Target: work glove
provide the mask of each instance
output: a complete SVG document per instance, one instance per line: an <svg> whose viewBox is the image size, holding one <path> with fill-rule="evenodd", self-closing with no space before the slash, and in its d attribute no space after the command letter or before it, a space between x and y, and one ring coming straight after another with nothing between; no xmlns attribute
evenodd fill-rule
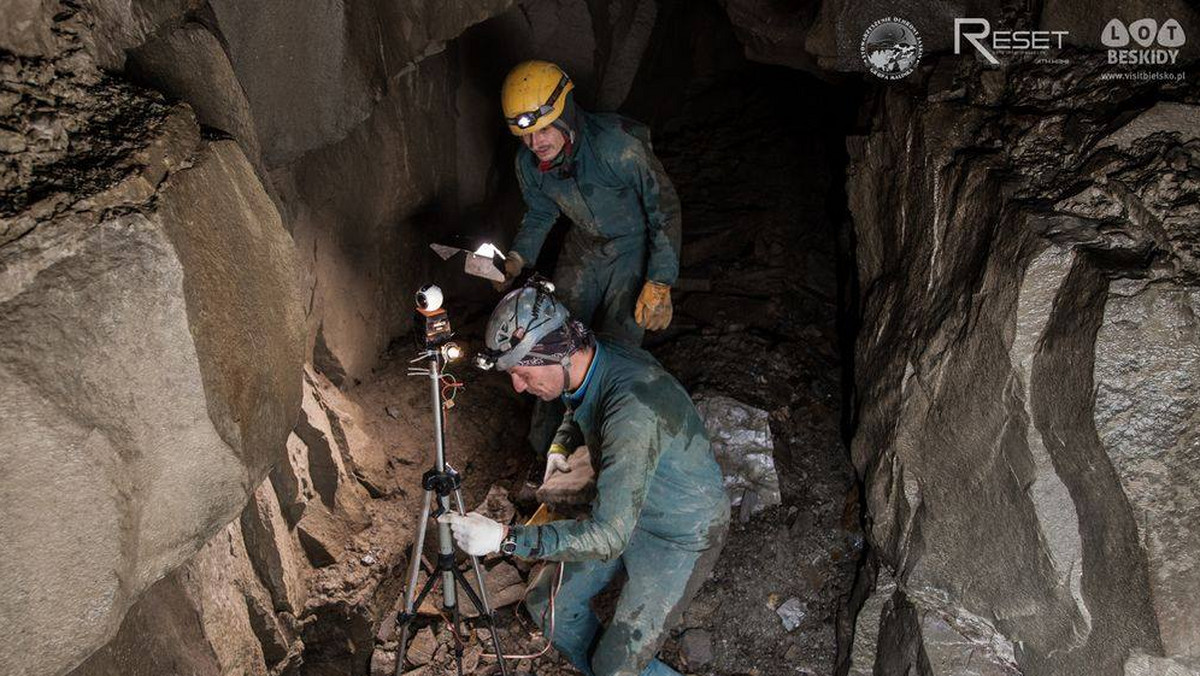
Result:
<svg viewBox="0 0 1200 676"><path fill-rule="evenodd" d="M450 525L455 542L462 551L471 556L483 556L498 551L506 534L505 526L476 512L472 512L465 515L449 512L438 518L439 523Z"/></svg>
<svg viewBox="0 0 1200 676"><path fill-rule="evenodd" d="M635 312L635 319L638 325L648 330L664 330L670 323L673 315L670 294L671 286L661 283L647 280L644 285L636 303Z"/></svg>
<svg viewBox="0 0 1200 676"><path fill-rule="evenodd" d="M524 267L525 263L524 259L516 252L511 251L506 254L504 265L504 279L501 281L493 281L492 284L496 291L501 292L505 291L512 283L514 279L518 276Z"/></svg>
<svg viewBox="0 0 1200 676"><path fill-rule="evenodd" d="M571 470L569 462L569 451L565 446L556 443L551 445L547 455L546 467L543 479L543 485L556 473L569 473Z"/></svg>

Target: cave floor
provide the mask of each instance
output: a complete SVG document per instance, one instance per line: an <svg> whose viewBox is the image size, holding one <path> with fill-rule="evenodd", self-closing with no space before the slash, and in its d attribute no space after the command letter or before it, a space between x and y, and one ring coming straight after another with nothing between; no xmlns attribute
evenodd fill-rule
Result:
<svg viewBox="0 0 1200 676"><path fill-rule="evenodd" d="M784 504L744 516L735 510L729 538L717 568L663 648L662 657L684 674L833 674L836 651L836 625L854 574L858 543L856 500L843 469L830 455L837 455L835 380L827 354L784 339L739 366L721 360L722 346L732 339L749 340L737 332L706 336L702 330L695 340L673 340L655 349L664 361L707 365L687 372L696 390L725 394L770 410ZM406 359L396 358L373 380L349 393L364 413L363 427L392 470L389 490L366 504L373 520L338 563L320 570L311 607L357 607L371 622L374 648L370 674L391 674L396 644L390 622L403 590L408 548L421 501L420 476L433 463L427 380L405 377ZM482 507L493 516L524 521L536 506L527 477L541 474L523 440L529 407L511 391L505 378L457 369L466 383L447 419L447 459L464 473L464 498L469 510ZM500 586L489 585L490 596L507 604L497 612L505 652L529 654L545 644L517 600L531 573L531 564L492 556L483 563ZM408 650L413 672L428 676L453 673L453 636L437 613L441 596L434 593L414 626L421 637ZM471 632L465 648L467 673L494 673L494 663L481 655L490 644L478 620L465 621ZM536 659L510 662L515 671L550 675L578 673L552 651ZM768 387L774 369L801 364L816 360L802 387ZM314 655L306 652L304 673L329 673L347 657L320 647ZM776 609L791 598L800 601L800 625L787 632ZM426 560L435 552L436 531L430 530L426 540ZM363 644L351 661L361 665ZM601 615L610 603L599 601Z"/></svg>

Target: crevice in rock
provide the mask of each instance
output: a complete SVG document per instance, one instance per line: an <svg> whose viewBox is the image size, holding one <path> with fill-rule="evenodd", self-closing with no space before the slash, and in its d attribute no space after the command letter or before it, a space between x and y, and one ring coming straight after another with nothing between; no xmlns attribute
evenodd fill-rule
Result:
<svg viewBox="0 0 1200 676"><path fill-rule="evenodd" d="M345 370L326 342L325 333L322 326L317 330L313 352L313 367L331 381L335 385L340 387L348 382ZM312 293L316 293L315 287Z"/></svg>

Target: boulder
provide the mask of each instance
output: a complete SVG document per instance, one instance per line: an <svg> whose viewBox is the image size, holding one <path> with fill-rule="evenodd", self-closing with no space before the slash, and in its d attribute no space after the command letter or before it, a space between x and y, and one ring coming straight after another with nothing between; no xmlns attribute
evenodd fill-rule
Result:
<svg viewBox="0 0 1200 676"><path fill-rule="evenodd" d="M128 53L126 72L132 79L176 99L187 102L192 108L201 124L220 130L237 140L247 158L257 167L261 162L258 136L245 95L223 48L215 36L204 26L198 23L186 23L178 28L153 37Z"/></svg>
<svg viewBox="0 0 1200 676"><path fill-rule="evenodd" d="M353 419L339 416L335 410L330 408L326 400L336 389L326 383L326 390L322 392L315 374L306 365L304 373L305 378L300 416L294 431L306 448L306 465L302 471L311 479L313 491L327 512L334 514L355 533L370 523L370 519L363 505L370 495L355 477L355 471L346 430L352 430L355 444L366 448L368 440L358 433Z"/></svg>
<svg viewBox="0 0 1200 676"><path fill-rule="evenodd" d="M724 477L724 485L734 506L745 505L747 510L753 512L781 503L779 480L774 461L772 436L768 412L748 405L726 396L709 394L696 396L696 407L704 421L707 434Z"/></svg>
<svg viewBox="0 0 1200 676"><path fill-rule="evenodd" d="M10 536L0 575L0 592L20 602L3 607L3 625L24 627L0 648L0 671L13 674L65 672L114 635L125 612L145 589L183 562L241 511L248 497L282 453L299 401L303 338L292 242L241 150L233 142L202 143L192 114L92 73L58 84L77 104L54 112L55 128L68 138L91 122L123 115L126 123L66 145L34 145L15 160L18 195L50 194L40 202L14 201L1 230L19 233L0 244L0 367L7 412L3 429L12 441L0 455L6 469L0 483L9 498L0 525ZM74 154L99 144L108 149L113 164L82 163ZM34 118L22 117L18 127L36 135ZM52 63L28 62L28 68L54 68ZM63 614L62 608L87 608L87 612ZM51 193L35 186L58 185Z"/></svg>
<svg viewBox="0 0 1200 676"><path fill-rule="evenodd" d="M520 574L513 565L505 561L501 561L490 568L485 568L484 573L488 604L493 610L511 605L519 601L523 598L526 586ZM469 618L478 617L479 613L465 594L459 594L458 599L463 616ZM469 573L468 578L473 588L478 589L473 573Z"/></svg>
<svg viewBox="0 0 1200 676"><path fill-rule="evenodd" d="M128 613L116 637L72 672L73 676L106 676L119 673L128 676L151 676L179 672L180 665L186 665L187 673L200 675L240 673L249 676L265 676L277 673L297 658L302 646L297 643L293 630L270 613L270 595L258 582L242 539L239 524L235 521L212 538L190 561L153 585Z"/></svg>
<svg viewBox="0 0 1200 676"><path fill-rule="evenodd" d="M695 669L702 668L711 663L714 657L713 648L713 638L711 633L704 629L690 629L681 636L680 643L680 650L689 668Z"/></svg>

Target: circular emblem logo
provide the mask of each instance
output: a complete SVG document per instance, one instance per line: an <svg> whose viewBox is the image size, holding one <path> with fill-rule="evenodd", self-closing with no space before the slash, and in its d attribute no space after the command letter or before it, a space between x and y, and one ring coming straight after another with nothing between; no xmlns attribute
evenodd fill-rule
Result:
<svg viewBox="0 0 1200 676"><path fill-rule="evenodd" d="M865 64L874 75L883 79L894 80L904 78L913 71L921 58L923 49L921 39L913 25L906 20L894 16L874 21L865 31L860 46L860 54Z"/></svg>

